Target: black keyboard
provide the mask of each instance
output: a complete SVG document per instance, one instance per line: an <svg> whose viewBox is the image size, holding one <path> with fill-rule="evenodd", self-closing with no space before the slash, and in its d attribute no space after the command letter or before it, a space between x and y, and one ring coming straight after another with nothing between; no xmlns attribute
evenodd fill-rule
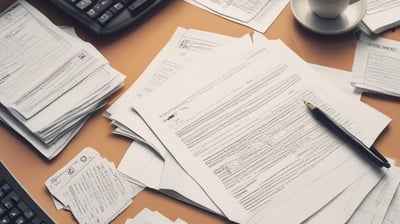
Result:
<svg viewBox="0 0 400 224"><path fill-rule="evenodd" d="M166 0L49 0L65 12L91 31L99 35L106 35L113 34L133 25L147 15L159 5Z"/></svg>
<svg viewBox="0 0 400 224"><path fill-rule="evenodd" d="M31 197L13 176L8 169L0 160L0 224L6 224L10 223L14 224L23 224L27 223L32 224L42 224L55 223L52 220Z"/></svg>

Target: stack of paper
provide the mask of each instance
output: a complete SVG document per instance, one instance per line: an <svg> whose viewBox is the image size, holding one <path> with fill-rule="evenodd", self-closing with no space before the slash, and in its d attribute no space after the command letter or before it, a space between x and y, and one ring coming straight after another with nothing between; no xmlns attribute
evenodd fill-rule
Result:
<svg viewBox="0 0 400 224"><path fill-rule="evenodd" d="M68 34L53 24L43 15L25 1L18 1L0 15L0 23L2 27L0 31L1 44L0 57L0 118L23 137L48 159L55 157L68 143L78 131L92 113L105 105L106 98L122 86L125 77L109 66L107 60L91 45L79 39Z"/></svg>
<svg viewBox="0 0 400 224"><path fill-rule="evenodd" d="M62 208L71 211L79 223L109 223L119 214L132 203L132 197L144 189L128 183L121 178L113 163L112 163L101 157L97 151L91 148L86 148L55 174L48 179L45 184L50 193L51 193L58 208Z"/></svg>
<svg viewBox="0 0 400 224"><path fill-rule="evenodd" d="M366 13L361 22L360 27L366 34L378 34L392 28L394 28L400 25L400 1L396 0L366 0L367 8Z"/></svg>
<svg viewBox="0 0 400 224"><path fill-rule="evenodd" d="M400 69L400 43L397 41L387 39L382 37L372 38L365 35L361 35L356 46L355 58L353 66L353 76L351 82L354 86L364 91L384 94L393 96L400 97L400 79L399 75Z"/></svg>
<svg viewBox="0 0 400 224"><path fill-rule="evenodd" d="M169 42L130 89L107 111L106 115L118 126L116 133L131 137L136 140L126 153L118 168L129 180L148 186L239 223L299 223L314 215L335 198L364 176L368 176L360 202L386 172L376 168L312 119L303 102L309 100L317 104L370 147L389 122L389 118L359 101L359 93L356 98L351 90L333 85L334 79L328 81L278 40L268 40L256 33L236 39L199 31L179 28ZM292 216L286 216L288 210Z"/></svg>
<svg viewBox="0 0 400 224"><path fill-rule="evenodd" d="M126 221L125 224L173 224L186 224L186 222L179 218L174 221L173 221L169 219L159 212L157 211L152 211L146 208L133 218Z"/></svg>

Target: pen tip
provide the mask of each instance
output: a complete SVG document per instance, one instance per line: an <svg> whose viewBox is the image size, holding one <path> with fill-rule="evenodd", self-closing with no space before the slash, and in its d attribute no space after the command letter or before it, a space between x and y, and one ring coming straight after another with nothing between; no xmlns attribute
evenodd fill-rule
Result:
<svg viewBox="0 0 400 224"><path fill-rule="evenodd" d="M305 100L304 101L304 102L307 107L312 110L313 109L315 109L315 106L311 103Z"/></svg>

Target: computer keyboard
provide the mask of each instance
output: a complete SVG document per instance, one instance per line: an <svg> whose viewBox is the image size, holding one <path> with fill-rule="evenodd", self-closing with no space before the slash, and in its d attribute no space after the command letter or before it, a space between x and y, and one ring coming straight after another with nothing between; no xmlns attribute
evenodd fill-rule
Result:
<svg viewBox="0 0 400 224"><path fill-rule="evenodd" d="M0 224L23 224L27 223L32 224L42 224L55 223L35 201L31 197L14 177L10 172L6 166L0 161Z"/></svg>
<svg viewBox="0 0 400 224"><path fill-rule="evenodd" d="M163 2L167 0L49 0L62 10L82 24L85 27L91 31L99 35L104 35L113 34L128 27L132 26L148 14Z"/></svg>

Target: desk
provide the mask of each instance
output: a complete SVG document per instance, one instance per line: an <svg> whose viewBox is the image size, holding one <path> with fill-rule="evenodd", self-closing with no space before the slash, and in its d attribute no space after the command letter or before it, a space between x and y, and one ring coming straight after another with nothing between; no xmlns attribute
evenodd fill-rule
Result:
<svg viewBox="0 0 400 224"><path fill-rule="evenodd" d="M76 26L79 36L95 45L102 54L108 59L112 66L127 76L125 87L110 98L110 104L118 98L138 77L165 44L178 26L210 31L238 37L254 31L250 29L206 12L181 0L169 0L156 14L134 29L126 32L122 35L109 38L98 38L87 33L78 25L69 20L47 1L31 0L30 2L45 14L55 23L61 25ZM64 211L57 211L54 206L44 185L45 180L68 162L86 146L90 146L98 150L102 156L118 165L131 142L129 139L113 135L113 127L108 119L102 116L105 108L93 116L59 156L51 161L46 160L22 139L4 126L0 126L0 158L13 172L30 193L58 223L74 223L71 213ZM351 71L356 43L354 34L350 33L334 36L321 36L308 31L299 25L295 20L288 5L279 17L265 34L270 39L278 38L284 41L287 45L308 62ZM134 216L145 207L159 211L171 219L181 218L191 224L215 224L228 223L228 221L205 212L150 190L146 190L134 198L133 204L115 219L113 223L124 223L126 219ZM369 95L363 95L362 100L394 119L387 129L378 140L375 145L385 155L400 161L400 100L388 97ZM389 38L400 40L400 30L387 32L383 35ZM4 9L13 0L1 0L0 9Z"/></svg>

